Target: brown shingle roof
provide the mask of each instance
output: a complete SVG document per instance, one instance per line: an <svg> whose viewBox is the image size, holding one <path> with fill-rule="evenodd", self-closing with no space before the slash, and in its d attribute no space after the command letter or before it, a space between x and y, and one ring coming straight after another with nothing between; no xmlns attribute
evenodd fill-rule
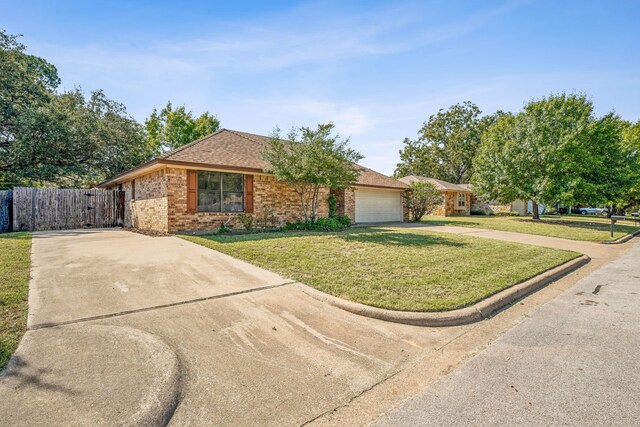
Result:
<svg viewBox="0 0 640 427"><path fill-rule="evenodd" d="M370 169L358 165L361 170L359 178L356 185L376 187L390 188L405 189L408 187L405 183L393 178L374 171Z"/></svg>
<svg viewBox="0 0 640 427"><path fill-rule="evenodd" d="M173 163L204 167L229 169L233 170L261 172L269 168L270 164L262 158L262 147L269 141L269 137L232 130L222 129L212 134L183 146L171 152L165 154L137 168L120 175L100 185L103 186L112 185L123 181L119 179L136 170L140 170L159 163ZM403 189L408 186L404 183L364 167L358 166L362 171L358 180L354 185Z"/></svg>
<svg viewBox="0 0 640 427"><path fill-rule="evenodd" d="M226 129L222 129L210 135L185 145L160 157L166 160L220 166L263 170L270 166L261 156L262 147L269 139L268 137L256 135Z"/></svg>
<svg viewBox="0 0 640 427"><path fill-rule="evenodd" d="M441 191L472 192L468 184L454 184L446 181L433 178L411 175L398 179L406 184L410 184L414 182L428 182L434 184L437 189Z"/></svg>

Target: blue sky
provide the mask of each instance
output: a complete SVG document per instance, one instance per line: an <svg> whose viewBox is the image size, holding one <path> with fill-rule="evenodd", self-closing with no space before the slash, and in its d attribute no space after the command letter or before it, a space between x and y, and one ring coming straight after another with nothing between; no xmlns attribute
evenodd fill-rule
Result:
<svg viewBox="0 0 640 427"><path fill-rule="evenodd" d="M142 122L155 106L162 107L168 99L199 114L207 110L219 118L223 127L267 135L277 126L283 129L333 120L342 135L351 137L352 145L366 157L361 163L386 174L393 173L404 136L414 138L428 116L459 101L473 101L487 114L499 109L518 111L527 100L559 91L585 92L593 99L598 115L614 110L626 120L640 119L640 1L468 1L362 2L170 1L102 1L0 1L0 27L22 35L29 52L43 57L58 67L64 90L79 85L86 91L102 88L109 97L125 104L131 115Z"/></svg>

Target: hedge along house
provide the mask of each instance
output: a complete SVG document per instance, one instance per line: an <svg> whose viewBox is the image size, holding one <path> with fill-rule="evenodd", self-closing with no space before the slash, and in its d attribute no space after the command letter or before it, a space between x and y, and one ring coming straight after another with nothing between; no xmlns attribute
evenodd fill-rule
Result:
<svg viewBox="0 0 640 427"><path fill-rule="evenodd" d="M527 212L527 208L526 204L523 200L517 199L510 203L502 203L495 201L489 201L478 198L473 190L473 186L470 184L459 184L467 188L471 191L471 212L474 214L484 214L488 215L499 214L516 213L519 215L525 215Z"/></svg>
<svg viewBox="0 0 640 427"><path fill-rule="evenodd" d="M425 182L433 184L439 191L442 197L442 202L430 214L438 216L466 216L470 215L470 211L472 191L466 184L455 184L445 181L432 178L411 175L398 179L402 182L409 185L415 182Z"/></svg>
<svg viewBox="0 0 640 427"><path fill-rule="evenodd" d="M237 217L241 214L251 214L258 218L266 216L272 218L275 225L301 220L300 198L293 188L266 172L270 166L262 157L263 147L271 138L232 130L222 129L204 138L197 140L104 182L99 186L111 189L119 189L125 192L125 225L145 230L173 233L178 232L215 230L225 223L237 229L243 227ZM375 222L402 221L408 217L402 201L402 195L407 186L402 182L358 165L361 174L351 189L339 190L323 189L319 197L320 203L317 213L319 217L328 215L328 194L333 192L338 202L338 214L345 214L355 222Z"/></svg>

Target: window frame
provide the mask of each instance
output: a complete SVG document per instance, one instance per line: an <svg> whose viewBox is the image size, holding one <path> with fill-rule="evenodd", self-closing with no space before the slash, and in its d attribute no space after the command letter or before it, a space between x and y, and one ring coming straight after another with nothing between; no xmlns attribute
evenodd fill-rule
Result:
<svg viewBox="0 0 640 427"><path fill-rule="evenodd" d="M245 178L244 174L240 173L217 171L198 170L196 173L196 212L216 214L240 214L245 212ZM220 210L202 210L199 201L199 196L201 189L199 185L200 181L200 174L218 174L220 179L219 183L220 193ZM224 202L225 193L241 194L242 202L241 210L224 210L225 205ZM241 177L241 186L240 191L224 191L224 175L236 175ZM211 192L215 190L207 190Z"/></svg>
<svg viewBox="0 0 640 427"><path fill-rule="evenodd" d="M457 195L456 205L456 209L461 210L463 210L467 208L467 197L466 193L460 192L458 192ZM461 195L463 199L463 203L462 205L460 204L461 200Z"/></svg>

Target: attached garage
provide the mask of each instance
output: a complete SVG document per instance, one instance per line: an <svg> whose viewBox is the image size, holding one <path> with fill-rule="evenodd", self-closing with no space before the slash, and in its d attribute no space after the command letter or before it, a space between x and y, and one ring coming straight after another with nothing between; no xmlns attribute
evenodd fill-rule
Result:
<svg viewBox="0 0 640 427"><path fill-rule="evenodd" d="M355 223L382 222L403 221L402 191L385 189L355 187Z"/></svg>

